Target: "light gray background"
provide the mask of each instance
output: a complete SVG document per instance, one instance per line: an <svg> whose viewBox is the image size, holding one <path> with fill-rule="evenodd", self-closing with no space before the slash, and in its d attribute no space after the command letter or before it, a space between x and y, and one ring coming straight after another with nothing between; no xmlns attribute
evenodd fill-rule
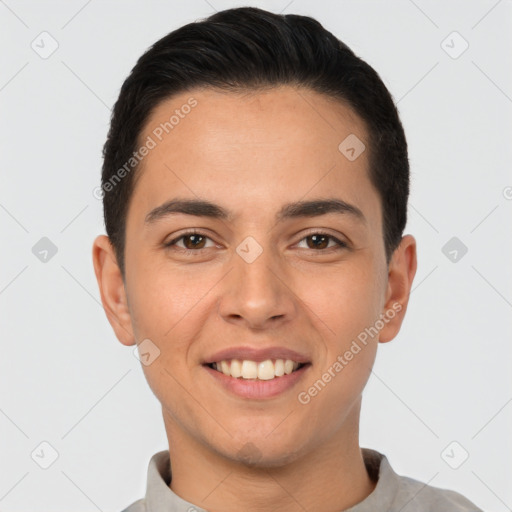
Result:
<svg viewBox="0 0 512 512"><path fill-rule="evenodd" d="M81 1L38 2L0 0L1 61L0 66L0 130L1 157L0 212L2 240L0 267L1 348L0 357L0 509L12 511L116 511L143 496L149 456L167 446L159 404L147 386L138 359L115 338L102 309L91 262L92 239L103 231L101 203L91 193L100 184L101 148L106 136L110 111L123 81L142 52L156 40L182 24L243 3L232 1ZM397 472L437 486L458 490L485 510L503 512L512 508L511 468L512 388L511 384L512 272L512 205L511 146L512 74L511 62L512 4L508 1L288 1L250 3L277 12L313 15L378 71L398 103L410 147L412 185L407 232L418 240L419 266L405 322L397 339L381 347L363 400L361 444L384 452ZM30 47L33 40L42 47L40 32L45 30L58 42L58 49L45 60ZM31 249L45 235L57 246L59 252L44 264ZM454 235L468 247L468 253L454 263L441 250ZM43 440L51 444L60 456L48 469L42 469L30 456L36 447L42 461L50 452L39 447ZM463 46L452 32L457 31L470 45L462 55L452 58ZM461 461L465 449L470 457L457 469L450 468Z"/></svg>

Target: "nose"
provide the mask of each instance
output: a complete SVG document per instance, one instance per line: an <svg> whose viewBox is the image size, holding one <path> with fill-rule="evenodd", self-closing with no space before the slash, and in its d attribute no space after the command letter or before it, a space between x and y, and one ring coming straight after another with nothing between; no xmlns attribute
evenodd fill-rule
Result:
<svg viewBox="0 0 512 512"><path fill-rule="evenodd" d="M288 275L283 271L283 267L270 250L264 250L257 259L251 262L246 261L237 254L234 254L232 262L233 268L222 282L221 296L218 309L219 313L225 321L243 326L247 328L257 330L277 327L292 320L297 311L297 305L296 298L292 290L293 286Z"/></svg>

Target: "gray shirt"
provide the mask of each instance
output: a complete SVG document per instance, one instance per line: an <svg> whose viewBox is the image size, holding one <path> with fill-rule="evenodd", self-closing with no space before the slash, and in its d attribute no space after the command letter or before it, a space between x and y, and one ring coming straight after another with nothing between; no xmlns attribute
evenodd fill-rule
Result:
<svg viewBox="0 0 512 512"><path fill-rule="evenodd" d="M386 456L372 449L362 448L362 454L369 476L377 483L373 492L362 501L344 512L480 512L484 512L462 495L454 491L434 487L408 477L401 476L394 472ZM181 498L172 491L169 486L171 479L171 469L169 451L165 450L154 454L149 462L146 492L145 498L138 500L122 512L207 512L207 511Z"/></svg>

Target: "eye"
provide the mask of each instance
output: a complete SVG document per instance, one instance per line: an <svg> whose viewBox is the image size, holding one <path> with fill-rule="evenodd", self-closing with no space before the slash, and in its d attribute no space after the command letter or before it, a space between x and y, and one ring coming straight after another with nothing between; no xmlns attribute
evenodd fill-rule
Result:
<svg viewBox="0 0 512 512"><path fill-rule="evenodd" d="M207 240L213 241L208 237L204 234L196 231L188 231L190 232L183 233L179 236L168 242L164 244L164 246L170 248L175 245L179 249L185 251L197 251L208 248L205 245ZM179 246L179 242L183 242L183 245ZM209 246L210 248L216 244L213 244Z"/></svg>
<svg viewBox="0 0 512 512"><path fill-rule="evenodd" d="M181 234L181 235L164 244L165 248L175 248L178 250L186 252L198 252L204 249L215 246L215 243L207 236L203 233L193 230ZM331 249L339 250L348 248L347 244L330 234L322 232L312 232L300 240L298 246L305 241L306 247L301 248L309 249L318 252L322 252ZM207 241L211 241L211 245L207 246Z"/></svg>
<svg viewBox="0 0 512 512"><path fill-rule="evenodd" d="M313 232L308 235L301 240L299 244L306 240L306 249L310 249L315 250L319 252L326 249L332 249L333 247L339 249L343 249L349 247L346 243L327 233L321 232ZM334 245L329 246L329 241L333 241ZM311 240L311 244L307 242Z"/></svg>

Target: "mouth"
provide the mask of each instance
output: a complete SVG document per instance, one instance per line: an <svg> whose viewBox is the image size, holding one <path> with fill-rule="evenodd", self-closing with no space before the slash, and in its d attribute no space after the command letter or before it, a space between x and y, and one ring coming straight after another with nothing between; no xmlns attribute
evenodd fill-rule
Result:
<svg viewBox="0 0 512 512"><path fill-rule="evenodd" d="M206 363L202 366L206 366L229 377L247 380L270 380L294 373L310 363L297 362L290 359L269 359L259 362L248 360L243 360L233 359L231 360L223 360L218 362Z"/></svg>
<svg viewBox="0 0 512 512"><path fill-rule="evenodd" d="M265 399L272 398L292 388L306 373L311 363L301 363L291 360L278 359L274 360L270 359L258 362L249 360L238 360L234 359L221 361L214 363L206 363L202 365L213 378L215 382L219 384L230 393L246 399Z"/></svg>

